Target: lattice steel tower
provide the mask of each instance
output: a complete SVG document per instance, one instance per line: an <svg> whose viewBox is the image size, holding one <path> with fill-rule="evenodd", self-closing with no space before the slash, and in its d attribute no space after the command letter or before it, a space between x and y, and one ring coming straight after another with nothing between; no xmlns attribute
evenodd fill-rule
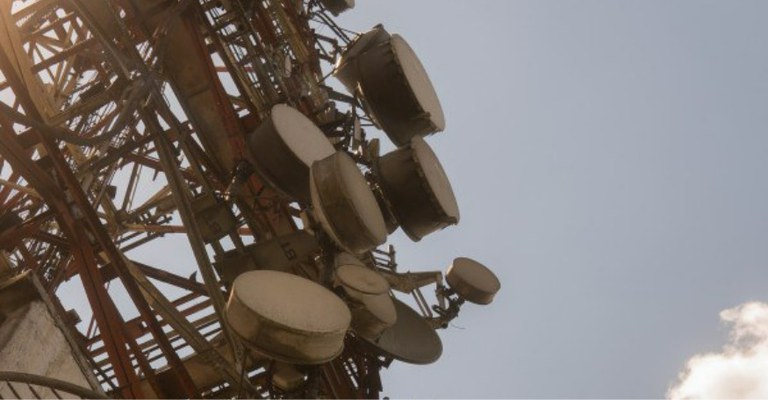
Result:
<svg viewBox="0 0 768 400"><path fill-rule="evenodd" d="M105 396L114 397L378 397L383 387L378 372L394 360L422 364L435 362L443 350L435 329L445 328L465 301L488 305L501 285L485 266L469 258L456 258L446 272L400 272L386 237L400 227L414 241L459 222L459 209L446 175L425 137L445 129L445 118L427 73L406 40L379 25L360 35L337 26L332 17L353 7L352 0L0 0L0 372L0 396L7 397ZM383 132L397 149L382 155L375 132Z"/></svg>

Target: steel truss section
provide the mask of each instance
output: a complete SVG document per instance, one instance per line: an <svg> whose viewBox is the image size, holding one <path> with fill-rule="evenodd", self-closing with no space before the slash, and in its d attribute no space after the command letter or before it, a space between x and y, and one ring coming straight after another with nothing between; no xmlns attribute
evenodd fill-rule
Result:
<svg viewBox="0 0 768 400"><path fill-rule="evenodd" d="M245 246L245 241L264 240L297 231L304 211L263 183L256 174L237 182L238 168L243 164L246 134L256 128L275 103L287 103L319 123L340 147L354 142L350 132L353 116L368 121L356 98L336 92L323 82L341 46L351 39L316 2L269 0L0 0L0 275L30 271L36 275L62 311L104 390L116 397L275 397L284 396L378 397L382 387L378 371L392 360L369 353L355 336L347 336L344 354L326 365L306 368L308 380L302 393L285 393L271 384L276 362L251 356L222 320L227 289L218 278L212 256ZM135 252L150 245L171 246L173 236L184 236L196 265L176 265L172 256L151 265L138 259ZM218 238L207 237L208 225L201 215L200 204L234 210L235 227ZM370 259L394 276L394 251L372 251ZM322 277L322 262L308 258L295 273L309 277ZM85 319L80 323L63 310L76 303L89 306L74 310ZM332 36L316 35L313 26L328 27ZM65 296L80 296L80 303L66 300Z"/></svg>

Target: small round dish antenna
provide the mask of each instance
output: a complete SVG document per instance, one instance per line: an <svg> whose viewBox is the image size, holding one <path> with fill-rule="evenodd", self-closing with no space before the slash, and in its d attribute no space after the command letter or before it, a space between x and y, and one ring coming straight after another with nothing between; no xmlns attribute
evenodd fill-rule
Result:
<svg viewBox="0 0 768 400"><path fill-rule="evenodd" d="M500 282L496 276L490 269L478 262L472 259L463 257L459 257L454 260L447 270L445 276L448 284L458 296L472 303L484 305L490 304L493 300L495 295L500 289Z"/></svg>
<svg viewBox="0 0 768 400"><path fill-rule="evenodd" d="M367 266L346 262L337 266L335 274L338 281L348 295L353 298L359 300L366 296L385 294L389 290L390 286L386 279L376 272Z"/></svg>

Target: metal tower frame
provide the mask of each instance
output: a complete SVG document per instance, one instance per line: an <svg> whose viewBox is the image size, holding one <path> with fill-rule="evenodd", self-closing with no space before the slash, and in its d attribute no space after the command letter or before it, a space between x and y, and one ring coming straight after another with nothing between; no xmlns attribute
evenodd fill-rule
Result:
<svg viewBox="0 0 768 400"><path fill-rule="evenodd" d="M256 176L244 173L246 135L257 127L276 103L287 103L316 121L338 146L358 150L355 160L365 167L374 144L356 135L353 120L371 122L357 97L332 88L325 80L339 52L354 34L336 25L329 11L318 0L0 0L0 275L30 273L39 280L85 354L103 390L116 397L274 397L279 396L378 397L382 387L379 371L393 360L375 353L353 335L346 337L343 355L326 364L306 368L307 382L300 393L285 393L272 384L275 361L253 358L222 318L228 289L219 278L211 256L246 246L244 240L264 241L294 232L307 221L302 205L286 200ZM426 317L439 327L459 311L453 304L432 309L418 288L435 282L443 290L439 273L399 274L391 247L368 253L369 261L390 274L404 292L413 294ZM135 258L136 248L166 242L173 235L186 238L197 265L177 266L172 255L152 266ZM223 207L234 210L236 228L220 239L210 239ZM326 254L300 262L296 274L318 280ZM68 310L75 303L88 306Z"/></svg>

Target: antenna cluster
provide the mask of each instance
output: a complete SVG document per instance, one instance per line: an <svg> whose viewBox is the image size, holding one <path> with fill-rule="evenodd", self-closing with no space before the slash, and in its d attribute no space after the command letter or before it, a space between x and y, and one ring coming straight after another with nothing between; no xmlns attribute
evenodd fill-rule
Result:
<svg viewBox="0 0 768 400"><path fill-rule="evenodd" d="M500 288L499 279L486 267L470 258L456 257L445 271L405 271L387 238L399 228L414 242L459 223L461 212L450 182L429 141L446 127L446 118L427 71L406 39L379 26L358 34L338 26L333 17L354 7L353 0L83 0L18 2L0 0L0 21L9 33L0 46L0 329L27 321L51 321L44 329L63 346L24 364L31 341L20 332L9 340L20 357L0 359L0 369L18 369L0 376L0 397L20 397L14 385L24 376L30 388L49 381L51 391L63 386L44 376L65 362L72 393L95 393L116 397L344 397L378 397L383 388L379 372L396 360L420 365L437 361L444 349L436 330L448 327L466 302L489 305ZM391 141L393 150L383 153L381 140Z"/></svg>

